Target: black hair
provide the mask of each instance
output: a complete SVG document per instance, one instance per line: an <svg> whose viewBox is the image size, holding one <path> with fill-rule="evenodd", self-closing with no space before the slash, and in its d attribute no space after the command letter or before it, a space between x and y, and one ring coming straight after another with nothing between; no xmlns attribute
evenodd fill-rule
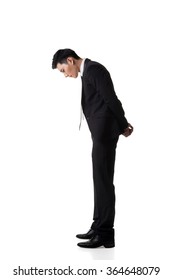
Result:
<svg viewBox="0 0 173 280"><path fill-rule="evenodd" d="M52 64L52 69L56 69L58 63L62 64L63 63L67 63L67 59L68 57L72 57L76 59L80 59L80 58L73 50L69 49L60 49L54 54Z"/></svg>

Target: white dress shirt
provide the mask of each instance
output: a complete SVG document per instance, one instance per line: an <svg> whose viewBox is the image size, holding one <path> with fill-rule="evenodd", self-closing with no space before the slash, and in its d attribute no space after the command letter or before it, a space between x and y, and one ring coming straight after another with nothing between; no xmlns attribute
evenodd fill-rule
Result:
<svg viewBox="0 0 173 280"><path fill-rule="evenodd" d="M82 103L82 91L81 89L81 93L80 108L80 118L79 131L81 126L82 121L83 117L84 119L82 107L81 101ZM83 59L82 60L80 67L80 72L81 78L83 76L84 68L84 66L85 58Z"/></svg>
<svg viewBox="0 0 173 280"><path fill-rule="evenodd" d="M80 68L80 72L81 76L83 76L84 68L84 66L85 58L84 58L81 63Z"/></svg>

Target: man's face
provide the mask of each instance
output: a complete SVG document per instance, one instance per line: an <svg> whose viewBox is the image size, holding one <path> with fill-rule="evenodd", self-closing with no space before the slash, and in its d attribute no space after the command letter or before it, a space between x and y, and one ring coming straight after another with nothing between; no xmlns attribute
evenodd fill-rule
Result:
<svg viewBox="0 0 173 280"><path fill-rule="evenodd" d="M63 64L58 63L57 65L57 69L62 73L63 73L65 77L69 77L76 78L78 77L78 70L76 64L75 66L75 62L73 58L67 58L67 63L61 63Z"/></svg>

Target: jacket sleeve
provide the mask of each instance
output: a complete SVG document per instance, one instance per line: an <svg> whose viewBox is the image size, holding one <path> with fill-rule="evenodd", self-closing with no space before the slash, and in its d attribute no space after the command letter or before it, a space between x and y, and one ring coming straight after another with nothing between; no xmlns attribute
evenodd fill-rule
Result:
<svg viewBox="0 0 173 280"><path fill-rule="evenodd" d="M97 92L101 95L105 102L112 112L118 122L119 125L121 130L121 133L123 133L124 129L128 127L128 122L126 118L125 117L125 113L123 109L122 105L115 92L111 77L109 73L105 67L93 67L91 66L89 71L88 72L88 78L89 80L95 88Z"/></svg>

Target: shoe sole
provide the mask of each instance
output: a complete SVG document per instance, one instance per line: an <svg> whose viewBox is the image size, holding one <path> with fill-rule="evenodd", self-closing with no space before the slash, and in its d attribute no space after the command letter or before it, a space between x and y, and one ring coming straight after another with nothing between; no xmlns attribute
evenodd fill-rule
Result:
<svg viewBox="0 0 173 280"><path fill-rule="evenodd" d="M82 248L90 249L91 248L98 248L102 246L104 246L106 248L112 248L116 246L114 245L116 244L112 243L101 244L97 246L93 246L91 245L87 246L86 244L84 245L83 245L79 243L77 245Z"/></svg>

